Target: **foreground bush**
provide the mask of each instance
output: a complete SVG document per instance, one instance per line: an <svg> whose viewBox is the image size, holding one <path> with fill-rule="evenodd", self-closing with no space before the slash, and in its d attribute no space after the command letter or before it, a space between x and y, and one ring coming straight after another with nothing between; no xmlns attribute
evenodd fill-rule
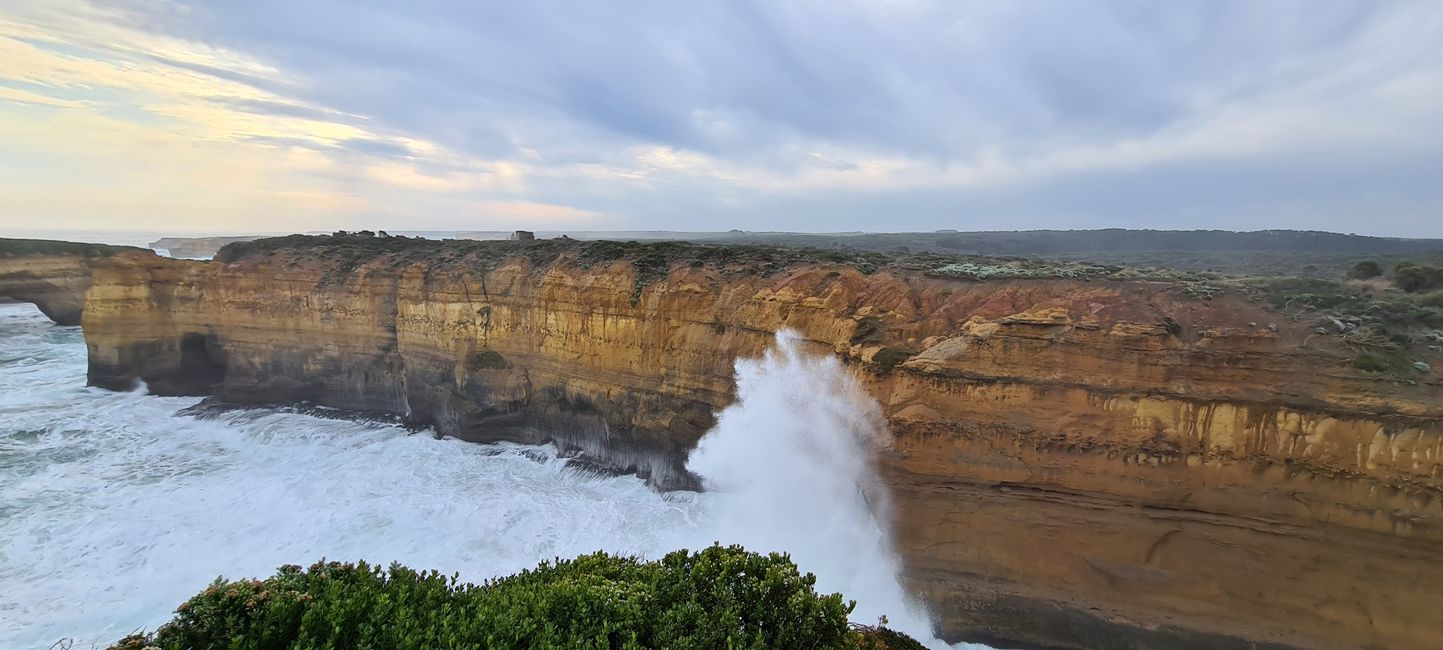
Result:
<svg viewBox="0 0 1443 650"><path fill-rule="evenodd" d="M1408 293L1426 292L1443 287L1443 268L1405 262L1397 265L1394 272L1394 283L1400 289Z"/></svg>
<svg viewBox="0 0 1443 650"><path fill-rule="evenodd" d="M854 605L839 594L818 595L813 574L801 574L787 555L750 553L738 546L713 546L699 552L676 551L653 563L601 553L551 563L478 586L433 572L418 572L394 563L388 571L363 563L318 563L305 570L288 564L267 580L218 581L177 608L175 618L151 635L133 635L113 646L118 650L140 650L151 645L162 650L336 648L921 648L910 638L883 628L848 628L847 617Z"/></svg>
<svg viewBox="0 0 1443 650"><path fill-rule="evenodd" d="M1372 261L1360 261L1353 265L1347 273L1348 279L1365 280L1376 278L1383 274L1383 268L1378 262Z"/></svg>

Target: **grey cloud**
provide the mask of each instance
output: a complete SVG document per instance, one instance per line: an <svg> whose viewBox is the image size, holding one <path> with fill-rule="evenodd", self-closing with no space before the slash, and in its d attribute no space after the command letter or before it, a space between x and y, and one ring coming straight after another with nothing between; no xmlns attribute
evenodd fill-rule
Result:
<svg viewBox="0 0 1443 650"><path fill-rule="evenodd" d="M276 80L249 74L227 68L188 61L183 61L157 54L151 53L146 56L155 61L173 67L247 85L255 88L272 92L288 93L292 90L285 84Z"/></svg>
<svg viewBox="0 0 1443 650"><path fill-rule="evenodd" d="M282 148L300 148L329 153L337 153L350 152L355 154L387 158L405 158L413 155L411 149L403 144L367 138L350 138L331 143L321 141L295 137L260 135L250 135L243 138L248 141ZM444 165L430 167L438 172L446 170Z"/></svg>
<svg viewBox="0 0 1443 650"><path fill-rule="evenodd" d="M1229 111L1248 111L1294 92L1314 94L1323 107L1336 95L1363 92L1410 74L1443 72L1443 29L1437 4L1356 0L1202 0L1162 3L1103 1L840 3L828 1L571 2L479 3L460 0L319 0L315 2L202 0L185 12L156 12L151 1L133 5L136 24L248 53L296 77L296 84L249 79L301 104L364 117L374 132L415 136L482 158L513 158L528 149L546 165L607 159L630 145L656 145L706 153L724 162L783 172L805 165L845 169L852 161L798 154L788 147L809 143L952 165L991 155L1020 159L1068 146L1102 146L1187 128ZM1423 199L1389 202L1399 220L1412 219L1433 200L1429 179L1393 160L1401 186L1381 192L1355 179L1371 177L1356 144L1341 142L1314 155L1332 161L1328 174L1299 177L1287 165L1309 166L1314 160L1264 152L1240 159L1171 162L1141 169L1070 173L1014 187L982 190L955 188L867 195L853 205L914 214L889 227L924 227L949 212L948 200L991 214L1006 212L1023 223L1079 215L1101 226L1188 202L1224 214L1253 214L1266 205L1315 206L1319 227L1347 225L1331 206L1363 203L1335 200L1340 188L1353 188L1350 197L1410 195ZM586 183L560 182L554 191L641 221L617 225L666 227L669 213L657 206L714 213L719 228L776 204L798 215L826 200L809 194L778 198L698 181L616 200L617 188L586 189ZM373 155L404 156L401 146L384 142L346 143L346 149ZM1400 39L1413 45L1390 55L1381 46ZM237 73L217 68L206 73L233 79Z"/></svg>
<svg viewBox="0 0 1443 650"><path fill-rule="evenodd" d="M320 151L329 151L335 148L320 142L303 138L261 135L250 135L243 138L247 141L276 147L289 148L302 148Z"/></svg>
<svg viewBox="0 0 1443 650"><path fill-rule="evenodd" d="M719 2L685 3L601 3L333 2L303 3L264 1L248 3L212 2L170 18L194 20L171 28L257 54L310 79L303 97L431 136L481 134L474 146L484 155L507 149L487 122L502 121L518 127L562 121L585 135L662 143L716 153L744 153L771 145L744 132L717 139L697 127L696 111L732 110L755 116L764 136L782 132L947 159L968 155L973 147L1064 133L1073 138L1137 135L1188 117L1200 101L1234 98L1297 81L1273 71L1277 62L1345 44L1380 7L1374 2L1200 2L1159 4L1042 2L1015 11L977 3L937 3L928 11L865 9L829 3Z"/></svg>
<svg viewBox="0 0 1443 650"><path fill-rule="evenodd" d="M296 117L321 121L335 121L346 116L334 111L316 108L304 105L253 98L231 97L214 97L209 100L217 105L239 111L264 115L274 115Z"/></svg>
<svg viewBox="0 0 1443 650"><path fill-rule="evenodd" d="M367 138L350 138L337 142L338 146L349 150L382 157L394 157L398 158L411 156L413 153L410 148L402 144Z"/></svg>

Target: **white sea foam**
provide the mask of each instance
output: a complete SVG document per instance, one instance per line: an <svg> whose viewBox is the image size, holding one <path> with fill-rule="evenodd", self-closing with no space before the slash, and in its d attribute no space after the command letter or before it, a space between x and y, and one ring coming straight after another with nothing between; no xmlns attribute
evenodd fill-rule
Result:
<svg viewBox="0 0 1443 650"><path fill-rule="evenodd" d="M784 331L760 359L737 361L737 401L720 412L717 425L700 441L687 466L702 477L706 488L715 498L704 526L718 539L738 542L752 550L789 552L799 564L818 573L818 589L854 595L858 600L853 619L870 623L885 615L893 627L926 637L928 627L925 616L900 588L896 577L899 568L885 526L890 500L872 468L872 455L889 440L879 408L833 356L808 353L798 335Z"/></svg>
<svg viewBox="0 0 1443 650"><path fill-rule="evenodd" d="M882 526L884 498L865 464L880 422L834 362L807 358L790 339L762 360L739 364L740 402L722 413L718 427L705 440L691 463L715 492L658 494L633 477L603 477L569 470L549 447L473 444L412 434L396 426L264 411L234 412L212 421L174 415L197 400L84 388L85 352L79 329L50 326L30 305L0 305L0 648L45 648L65 637L79 647L102 646L137 628L151 629L168 618L173 607L217 577L266 576L283 563L307 563L323 557L435 568L474 581L532 566L539 560L601 550L655 557L675 548L736 541L756 550L785 550L819 578L819 589L842 591L859 602L854 619L869 623L886 613L893 626L925 637L926 626L895 582L895 563Z"/></svg>

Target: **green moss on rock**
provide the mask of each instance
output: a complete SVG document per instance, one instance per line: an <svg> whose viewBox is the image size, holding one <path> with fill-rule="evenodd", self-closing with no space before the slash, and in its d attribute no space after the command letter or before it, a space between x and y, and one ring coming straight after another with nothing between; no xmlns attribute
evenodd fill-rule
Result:
<svg viewBox="0 0 1443 650"><path fill-rule="evenodd" d="M466 356L465 363L465 368L469 371L506 369L510 367L509 362L500 354L491 350L478 350L470 353Z"/></svg>
<svg viewBox="0 0 1443 650"><path fill-rule="evenodd" d="M890 347L879 350L873 357L873 363L884 371L890 371L916 353L914 349L903 347Z"/></svg>

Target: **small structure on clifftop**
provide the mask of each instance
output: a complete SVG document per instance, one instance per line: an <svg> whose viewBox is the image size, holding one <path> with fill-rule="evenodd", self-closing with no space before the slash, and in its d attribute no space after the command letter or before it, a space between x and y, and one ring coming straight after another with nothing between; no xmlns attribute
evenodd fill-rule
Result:
<svg viewBox="0 0 1443 650"><path fill-rule="evenodd" d="M531 241L535 240L535 236L532 231L516 230L510 235L509 239L512 241Z"/></svg>

